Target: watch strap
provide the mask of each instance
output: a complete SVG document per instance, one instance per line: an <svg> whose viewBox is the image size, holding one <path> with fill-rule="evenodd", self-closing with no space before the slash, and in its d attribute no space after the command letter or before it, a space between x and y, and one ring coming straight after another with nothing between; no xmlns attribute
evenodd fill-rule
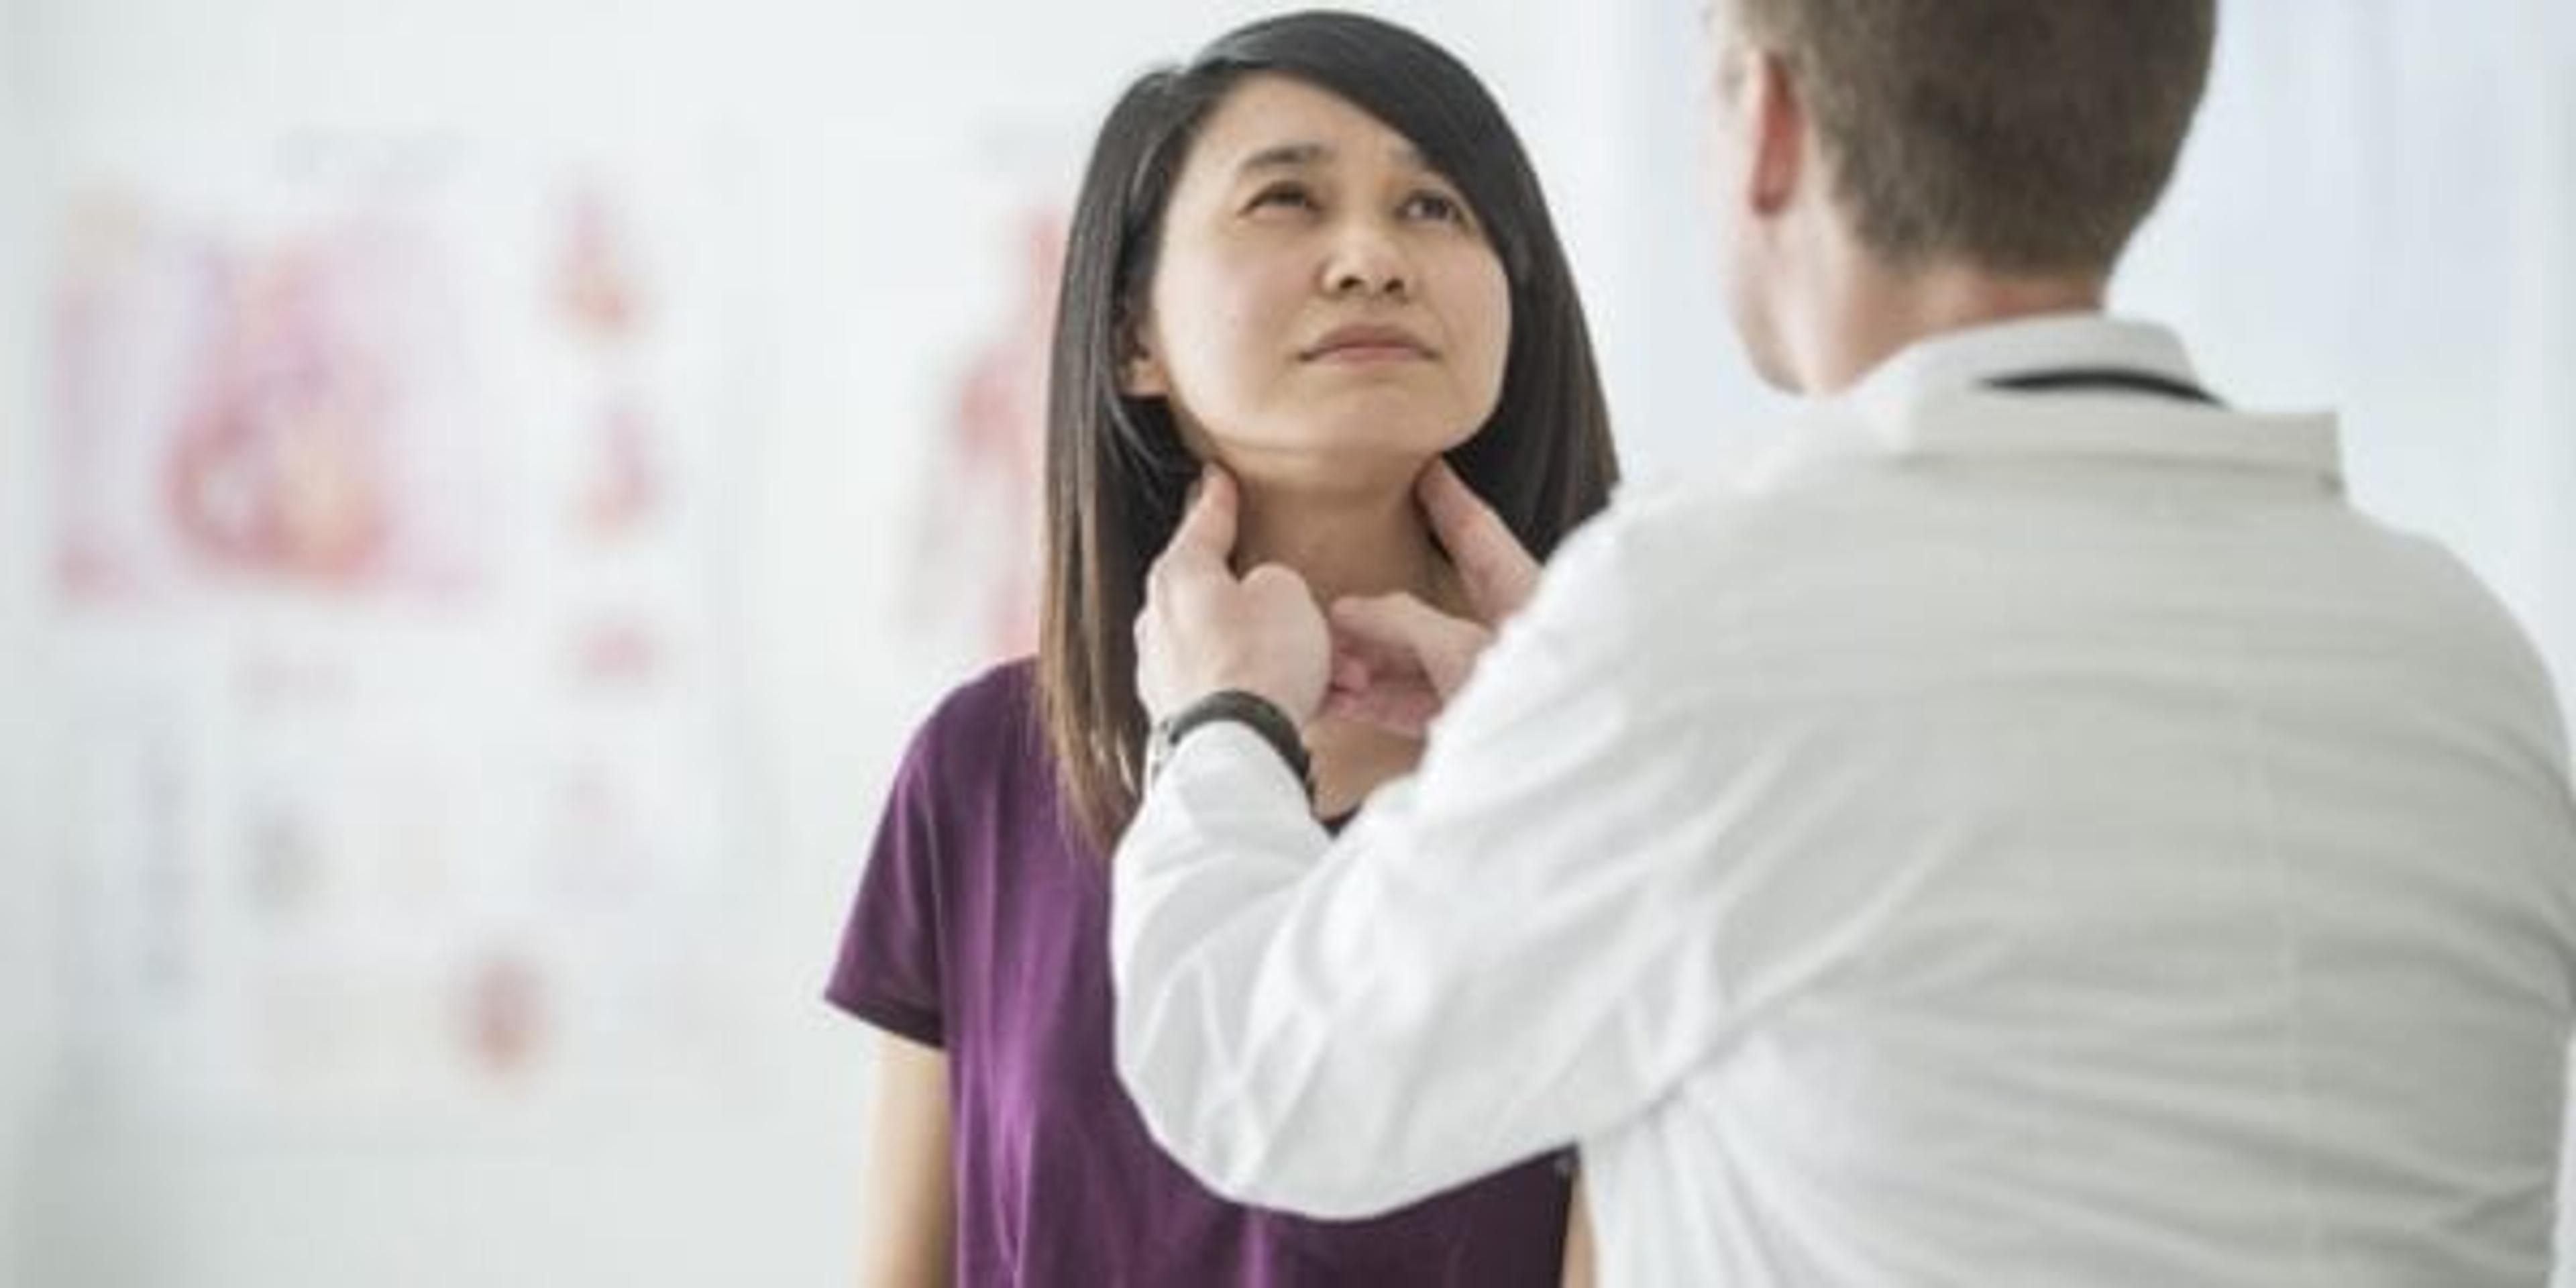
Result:
<svg viewBox="0 0 2576 1288"><path fill-rule="evenodd" d="M1194 701L1157 723L1151 740L1159 755L1149 758L1149 784L1173 749L1191 732L1217 722L1237 722L1250 728L1268 744L1312 796L1311 758L1295 724L1277 704L1247 690L1229 689L1211 693Z"/></svg>

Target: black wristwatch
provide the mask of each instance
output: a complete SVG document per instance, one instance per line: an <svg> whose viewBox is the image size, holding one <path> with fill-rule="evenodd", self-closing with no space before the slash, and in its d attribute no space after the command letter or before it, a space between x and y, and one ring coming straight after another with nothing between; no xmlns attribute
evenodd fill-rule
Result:
<svg viewBox="0 0 2576 1288"><path fill-rule="evenodd" d="M1194 730L1216 722L1231 721L1246 725L1270 745L1312 797L1311 758L1293 721L1276 704L1247 690L1220 690L1192 702L1154 724L1146 741L1145 780L1149 789L1180 740Z"/></svg>

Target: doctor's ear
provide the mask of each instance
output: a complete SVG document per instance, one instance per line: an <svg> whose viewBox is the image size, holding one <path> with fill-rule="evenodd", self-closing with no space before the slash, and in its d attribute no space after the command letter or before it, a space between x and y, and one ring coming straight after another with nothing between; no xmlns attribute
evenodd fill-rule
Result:
<svg viewBox="0 0 2576 1288"><path fill-rule="evenodd" d="M1754 209L1765 215L1777 214L1791 203L1800 182L1809 125L1803 90L1782 58L1764 50L1751 54L1747 111L1751 113L1754 137L1747 198Z"/></svg>

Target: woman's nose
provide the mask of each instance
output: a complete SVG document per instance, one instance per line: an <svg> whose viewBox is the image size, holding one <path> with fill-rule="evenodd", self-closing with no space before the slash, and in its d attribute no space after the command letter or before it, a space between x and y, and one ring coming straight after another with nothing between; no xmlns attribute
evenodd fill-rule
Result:
<svg viewBox="0 0 2576 1288"><path fill-rule="evenodd" d="M1411 268L1392 234L1373 220L1349 220L1337 231L1325 269L1324 284L1329 295L1385 295L1401 297L1410 291Z"/></svg>

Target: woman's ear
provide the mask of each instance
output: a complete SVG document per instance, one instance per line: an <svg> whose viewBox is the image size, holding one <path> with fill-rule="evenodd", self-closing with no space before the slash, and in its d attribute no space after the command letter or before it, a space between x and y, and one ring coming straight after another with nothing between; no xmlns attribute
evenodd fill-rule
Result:
<svg viewBox="0 0 2576 1288"><path fill-rule="evenodd" d="M1122 324L1120 342L1121 356L1118 379L1121 395L1132 398L1169 397L1171 390L1168 373L1150 345L1147 328L1139 319Z"/></svg>

